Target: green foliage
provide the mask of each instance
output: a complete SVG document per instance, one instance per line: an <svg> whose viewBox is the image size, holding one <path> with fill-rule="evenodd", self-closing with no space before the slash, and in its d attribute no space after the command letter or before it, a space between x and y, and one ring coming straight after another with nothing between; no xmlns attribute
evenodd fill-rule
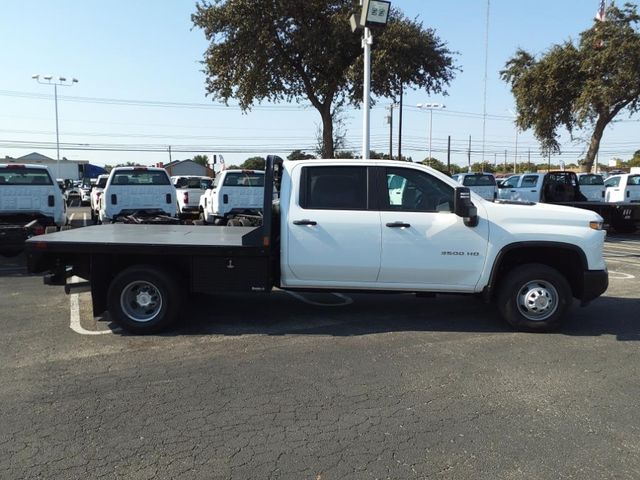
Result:
<svg viewBox="0 0 640 480"><path fill-rule="evenodd" d="M256 157L252 157L245 160L240 166L241 169L254 170L265 170L266 159L257 155Z"/></svg>
<svg viewBox="0 0 640 480"><path fill-rule="evenodd" d="M192 16L193 25L202 29L209 44L203 60L207 92L214 98L226 102L235 98L243 110L248 110L255 102L300 102L306 100L320 113L322 121L322 158L333 158L335 139L333 129L336 113L347 103L357 104L360 100L362 51L360 35L351 32L348 18L358 8L354 0L276 0L266 3L253 0L204 0L196 4L196 11ZM398 94L403 86L420 87L425 93L442 92L452 79L455 71L451 53L432 30L426 30L418 23L407 19L395 8L390 15L390 23L386 30L376 34L372 73L372 91L379 95Z"/></svg>
<svg viewBox="0 0 640 480"><path fill-rule="evenodd" d="M591 129L592 133L583 168L586 172L591 169L605 128L619 112L626 109L630 113L636 113L640 107L640 35L637 29L639 19L635 5L627 3L621 9L612 4L607 11L607 21L594 23L591 28L582 32L578 44L569 41L551 47L539 60L525 50L519 50L507 63L501 74L503 80L509 83L516 102L518 126L523 129L532 129L539 141L545 154L559 152L558 131L562 126L571 133L575 130Z"/></svg>
<svg viewBox="0 0 640 480"><path fill-rule="evenodd" d="M209 159L207 155L203 155L199 154L200 155L195 155L192 159L192 161L196 163L205 167L207 167L209 163Z"/></svg>
<svg viewBox="0 0 640 480"><path fill-rule="evenodd" d="M301 160L312 159L317 158L312 154L308 154L300 150L293 150L287 157L288 160Z"/></svg>

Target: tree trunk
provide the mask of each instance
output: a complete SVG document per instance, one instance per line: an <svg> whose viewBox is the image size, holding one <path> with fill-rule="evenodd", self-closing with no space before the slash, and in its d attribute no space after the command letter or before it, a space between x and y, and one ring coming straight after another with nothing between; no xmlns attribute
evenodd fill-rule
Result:
<svg viewBox="0 0 640 480"><path fill-rule="evenodd" d="M320 112L322 119L323 130L322 131L322 158L327 159L332 159L335 155L334 149L333 126L333 117L331 113L331 106L329 105L321 109Z"/></svg>
<svg viewBox="0 0 640 480"><path fill-rule="evenodd" d="M590 172L592 168L597 154L599 150L600 143L605 129L610 120L611 116L603 115L601 114L598 118L595 125L593 134L592 134L588 150L584 162L581 167L581 172Z"/></svg>

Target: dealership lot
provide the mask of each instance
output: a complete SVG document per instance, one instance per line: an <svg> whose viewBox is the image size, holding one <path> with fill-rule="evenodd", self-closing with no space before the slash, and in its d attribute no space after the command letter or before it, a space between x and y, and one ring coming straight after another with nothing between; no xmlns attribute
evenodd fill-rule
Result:
<svg viewBox="0 0 640 480"><path fill-rule="evenodd" d="M248 296L226 295L197 298L184 313L183 325L161 336L138 337L122 334L105 319L93 319L88 294L65 296L61 288L43 287L41 278L25 275L21 258L0 259L0 294L2 333L0 347L0 478L191 478L567 478L637 478L640 474L640 435L638 342L640 338L640 235L610 236L604 249L610 272L609 291L587 308L575 307L561 332L542 335L514 333L499 320L496 312L476 299L454 296L421 299L411 295L276 294ZM74 227L90 223L88 209L70 209Z"/></svg>

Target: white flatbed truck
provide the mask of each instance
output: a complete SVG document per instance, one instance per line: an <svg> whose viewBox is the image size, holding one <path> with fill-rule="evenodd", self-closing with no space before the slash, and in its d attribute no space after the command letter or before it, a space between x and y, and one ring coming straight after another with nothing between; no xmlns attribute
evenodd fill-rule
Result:
<svg viewBox="0 0 640 480"><path fill-rule="evenodd" d="M266 164L262 226L254 227L224 227L185 225L107 225L51 234L27 241L28 271L45 274L45 284L64 285L67 294L75 288L67 279L73 275L86 279L91 291L95 316L107 310L113 320L131 333L153 333L167 327L179 317L183 300L191 293L270 292L274 287L297 291L450 293L476 295L496 304L500 313L516 330L543 331L557 328L575 298L585 305L605 292L609 280L602 252L605 235L602 218L593 212L555 205L530 205L488 202L439 172L418 164L379 160L303 160L289 163L269 155ZM406 179L401 192L389 191L388 180L392 174ZM281 199L273 201L274 183Z"/></svg>

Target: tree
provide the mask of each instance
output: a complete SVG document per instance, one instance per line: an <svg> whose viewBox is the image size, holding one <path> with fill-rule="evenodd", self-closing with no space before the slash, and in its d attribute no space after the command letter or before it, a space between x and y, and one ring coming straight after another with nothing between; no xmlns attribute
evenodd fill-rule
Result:
<svg viewBox="0 0 640 480"><path fill-rule="evenodd" d="M300 150L293 150L287 157L288 160L301 160L312 159L317 158L312 154L308 154Z"/></svg>
<svg viewBox="0 0 640 480"><path fill-rule="evenodd" d="M362 87L358 71L362 62L361 36L351 32L348 18L358 8L353 0L279 0L268 3L251 0L203 1L197 4L192 19L194 25L202 29L210 44L204 55L207 94L226 103L234 97L245 112L255 103L265 100L275 102L308 100L320 114L322 122L322 158L333 158L335 150L334 120L346 103L358 104L361 98L358 94ZM372 90L377 95L399 94L403 85L419 87L427 93L442 92L452 79L455 69L451 53L431 29L425 30L420 22L407 20L398 10L392 10L386 30L376 34ZM399 70L388 70L391 64L399 64Z"/></svg>
<svg viewBox="0 0 640 480"><path fill-rule="evenodd" d="M575 45L570 41L552 46L539 60L525 50L518 50L513 58L507 61L505 68L501 73L502 79L509 83L516 102L518 126L523 129L532 129L540 142L544 154L559 153L558 129L563 126L572 134L574 130L591 128L589 144L582 170L590 172L606 127L623 109L634 114L640 107L640 34L636 28L640 20L635 5L627 3L621 8L612 5L608 8L605 21L598 21L589 29L581 33L579 42Z"/></svg>
<svg viewBox="0 0 640 480"><path fill-rule="evenodd" d="M205 167L208 167L209 163L209 159L207 155L203 155L199 154L200 155L195 155L192 159L192 161L196 163Z"/></svg>
<svg viewBox="0 0 640 480"><path fill-rule="evenodd" d="M247 159L241 164L240 168L250 170L264 170L266 162L265 158L258 156L252 157Z"/></svg>

